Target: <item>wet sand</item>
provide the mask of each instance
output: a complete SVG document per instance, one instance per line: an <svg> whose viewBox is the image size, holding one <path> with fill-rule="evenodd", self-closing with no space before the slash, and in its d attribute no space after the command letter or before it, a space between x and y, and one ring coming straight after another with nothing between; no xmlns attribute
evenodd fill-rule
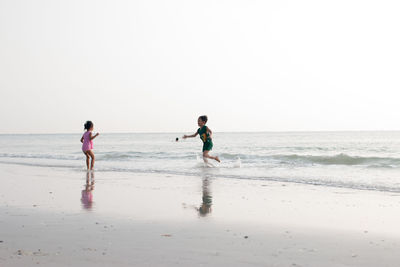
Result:
<svg viewBox="0 0 400 267"><path fill-rule="evenodd" d="M219 266L398 266L400 246L400 195L394 193L365 191L285 183L214 178L206 168L202 177L191 177L155 174L143 174L104 172L90 173L61 169L0 164L0 266Z"/></svg>

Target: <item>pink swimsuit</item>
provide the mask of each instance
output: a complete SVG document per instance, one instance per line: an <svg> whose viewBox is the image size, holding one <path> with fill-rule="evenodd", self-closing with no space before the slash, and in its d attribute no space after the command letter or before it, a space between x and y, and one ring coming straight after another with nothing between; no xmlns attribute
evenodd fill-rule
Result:
<svg viewBox="0 0 400 267"><path fill-rule="evenodd" d="M82 151L85 152L89 150L92 150L93 148L93 142L90 138L90 133L92 132L88 131L84 133L83 138Z"/></svg>

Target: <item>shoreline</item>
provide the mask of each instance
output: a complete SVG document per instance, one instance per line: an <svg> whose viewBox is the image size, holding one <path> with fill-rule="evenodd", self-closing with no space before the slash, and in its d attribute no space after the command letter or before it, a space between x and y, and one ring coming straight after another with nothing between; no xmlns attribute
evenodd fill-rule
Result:
<svg viewBox="0 0 400 267"><path fill-rule="evenodd" d="M42 167L14 166L1 164L0 195L0 266L26 266L34 264L40 266L164 266L176 265L187 266L361 266L397 266L400 259L396 252L400 249L400 220L396 214L400 207L400 194L265 181L251 181L214 178L206 174L202 177L189 177L173 175L94 172L94 185L89 172L89 184L86 183L87 173ZM82 200L83 192L90 187L93 203L89 205Z"/></svg>
<svg viewBox="0 0 400 267"><path fill-rule="evenodd" d="M205 175L207 176L211 176L216 179L224 179L237 181L252 182L283 184L303 186L314 186L324 188L348 190L385 193L397 195L400 195L400 189L394 189L391 187L383 185L377 185L373 186L369 185L365 185L356 187L349 187L349 186L332 183L325 183L314 180L292 180L288 178L269 177L258 176L250 177L244 176L244 178L240 178L240 175L224 175L209 173L208 170L214 169L205 167L202 174L197 173L171 172L167 171L163 172L156 171L154 172L150 172L128 169L109 169L109 168L98 170L94 169L96 173L118 173L133 176L137 175L142 176L152 175L159 176L172 176L197 178ZM71 165L49 165L41 163L25 163L6 161L0 161L0 165L6 165L28 167L37 168L35 167L44 168L57 169L60 171L73 171L76 173L80 173L88 171L83 167L79 167Z"/></svg>

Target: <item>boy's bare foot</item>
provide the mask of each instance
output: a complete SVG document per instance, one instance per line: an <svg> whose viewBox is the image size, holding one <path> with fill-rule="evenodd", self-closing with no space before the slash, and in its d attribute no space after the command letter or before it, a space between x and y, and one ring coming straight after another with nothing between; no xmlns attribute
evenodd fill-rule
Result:
<svg viewBox="0 0 400 267"><path fill-rule="evenodd" d="M215 159L216 161L220 162L220 160L218 156L216 156Z"/></svg>

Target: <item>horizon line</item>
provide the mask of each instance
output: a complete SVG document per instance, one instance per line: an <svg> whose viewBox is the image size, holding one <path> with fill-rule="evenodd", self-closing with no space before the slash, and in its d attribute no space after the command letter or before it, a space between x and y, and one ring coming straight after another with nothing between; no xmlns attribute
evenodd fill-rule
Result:
<svg viewBox="0 0 400 267"><path fill-rule="evenodd" d="M215 133L304 133L309 132L319 133L327 132L325 133L334 132L400 132L400 130L266 130L264 131L212 131ZM189 131L182 132L168 131L164 132L158 131L148 131L126 132L120 132L116 131L114 132L103 132L100 134L177 134L184 133ZM79 134L84 131L80 132L51 132L45 133L41 132L33 133L0 133L0 135L45 135L68 134Z"/></svg>

